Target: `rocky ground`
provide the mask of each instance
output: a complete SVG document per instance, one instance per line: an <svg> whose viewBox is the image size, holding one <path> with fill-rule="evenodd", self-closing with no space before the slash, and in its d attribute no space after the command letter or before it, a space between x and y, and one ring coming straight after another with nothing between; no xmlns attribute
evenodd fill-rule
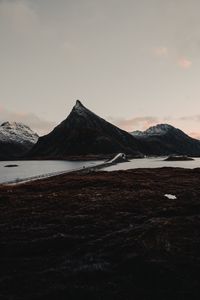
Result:
<svg viewBox="0 0 200 300"><path fill-rule="evenodd" d="M144 169L112 172L78 173L68 174L28 183L17 186L0 186L0 299L21 299L26 300L61 299L132 299L136 300L157 299L161 300L170 299L200 299L200 169L191 170L165 168L161 169ZM176 195L177 199L168 199L164 194L171 194Z"/></svg>

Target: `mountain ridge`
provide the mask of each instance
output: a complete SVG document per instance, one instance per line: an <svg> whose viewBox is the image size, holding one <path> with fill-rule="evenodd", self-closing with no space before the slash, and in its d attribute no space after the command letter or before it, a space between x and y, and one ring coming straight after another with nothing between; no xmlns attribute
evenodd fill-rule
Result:
<svg viewBox="0 0 200 300"><path fill-rule="evenodd" d="M4 122L0 127L0 142L1 146L0 159L17 157L21 156L22 159L65 159L70 158L79 159L86 159L98 157L101 158L110 157L119 153L125 153L131 157L156 156L160 156L176 154L177 155L200 156L200 141L189 136L179 129L167 124L159 124L150 127L144 131L137 131L129 133L119 128L105 120L84 106L78 99L68 116L49 133L39 138L29 127L23 124L14 122Z"/></svg>
<svg viewBox="0 0 200 300"><path fill-rule="evenodd" d="M120 152L124 152L133 156L141 156L141 143L129 133L113 125L100 117L87 108L78 100L77 100L69 115L48 134L40 138L28 155L30 157L63 157L73 155L77 156L84 155L100 155L98 154L106 155L115 154Z"/></svg>
<svg viewBox="0 0 200 300"><path fill-rule="evenodd" d="M0 126L0 160L5 160L16 159L22 156L23 155L32 148L32 147L37 141L39 136L34 132L26 125L22 123L18 122L13 122L5 121L7 122L3 122Z"/></svg>
<svg viewBox="0 0 200 300"><path fill-rule="evenodd" d="M145 155L169 155L174 154L181 155L196 156L200 156L200 141L191 137L181 130L168 124L158 124L151 127L144 131L136 131L131 133L134 137L142 142L144 146L145 151Z"/></svg>

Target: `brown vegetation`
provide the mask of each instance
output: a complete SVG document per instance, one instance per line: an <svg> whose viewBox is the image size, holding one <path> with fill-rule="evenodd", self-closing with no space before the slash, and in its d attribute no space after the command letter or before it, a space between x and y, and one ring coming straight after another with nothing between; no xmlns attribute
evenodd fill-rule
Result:
<svg viewBox="0 0 200 300"><path fill-rule="evenodd" d="M110 172L101 172L84 174L74 173L14 186L0 186L0 299L116 299L199 299L200 293L200 169L190 170L164 168L162 169L145 169ZM176 195L177 199L173 200L165 197L165 193Z"/></svg>

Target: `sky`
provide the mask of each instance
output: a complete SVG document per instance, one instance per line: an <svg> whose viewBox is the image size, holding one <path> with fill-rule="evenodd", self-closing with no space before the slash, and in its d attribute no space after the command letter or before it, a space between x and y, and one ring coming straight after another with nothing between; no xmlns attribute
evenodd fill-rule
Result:
<svg viewBox="0 0 200 300"><path fill-rule="evenodd" d="M181 129L192 136L200 138L200 22L199 14L200 8L200 0L63 0L0 0L0 122L5 120L23 122L30 126L41 135L47 133L57 124L67 117L77 99L81 100L84 105L102 117L127 131L142 130L158 123L168 123Z"/></svg>

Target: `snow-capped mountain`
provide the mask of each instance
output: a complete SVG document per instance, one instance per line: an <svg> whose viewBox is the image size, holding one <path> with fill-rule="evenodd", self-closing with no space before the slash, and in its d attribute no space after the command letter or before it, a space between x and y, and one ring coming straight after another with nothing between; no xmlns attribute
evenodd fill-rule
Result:
<svg viewBox="0 0 200 300"><path fill-rule="evenodd" d="M138 136L155 135L164 135L171 131L172 130L180 130L168 124L159 124L154 126L153 126L144 131L140 131L138 130L131 133L134 136Z"/></svg>
<svg viewBox="0 0 200 300"><path fill-rule="evenodd" d="M38 139L38 135L34 132L27 126L21 123L13 122L5 122L0 125L0 159L11 159L16 158L22 155L26 152L30 150L35 143L36 143Z"/></svg>
<svg viewBox="0 0 200 300"><path fill-rule="evenodd" d="M76 103L68 117L56 127L47 135L40 138L27 155L27 158L65 158L69 156L74 156L110 154L111 155L122 152L133 156L152 155L170 155L172 154L194 156L200 156L200 142L190 137L180 130L168 124L161 124L151 127L144 132L138 131L131 134L124 131L101 118L88 109L77 99Z"/></svg>
<svg viewBox="0 0 200 300"><path fill-rule="evenodd" d="M0 129L0 141L2 142L23 143L33 144L37 142L38 138L38 135L34 132L26 125L21 123L13 122L5 122L1 124Z"/></svg>
<svg viewBox="0 0 200 300"><path fill-rule="evenodd" d="M68 117L51 132L47 135L40 138L29 154L29 157L38 157L42 158L51 157L51 158L84 155L88 155L115 154L121 152L135 156L141 155L140 146L141 143L130 134L120 129L98 116L88 109L77 99L76 103Z"/></svg>
<svg viewBox="0 0 200 300"><path fill-rule="evenodd" d="M136 131L131 133L135 138L143 143L144 149L144 154L149 155L166 155L173 154L193 156L200 156L200 141L190 137L179 129L172 126L168 124L160 124L151 127L145 131Z"/></svg>

